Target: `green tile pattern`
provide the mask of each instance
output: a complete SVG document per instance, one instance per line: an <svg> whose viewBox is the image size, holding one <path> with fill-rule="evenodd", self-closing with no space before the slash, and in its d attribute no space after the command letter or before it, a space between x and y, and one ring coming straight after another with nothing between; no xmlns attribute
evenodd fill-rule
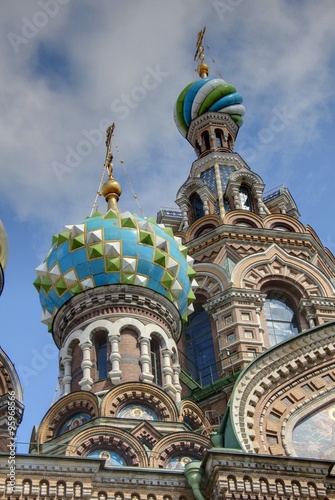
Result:
<svg viewBox="0 0 335 500"><path fill-rule="evenodd" d="M72 297L89 289L105 285L128 284L146 287L168 298L176 307L185 321L192 308L191 304L195 298L193 290L197 285L194 279L195 273L192 267L193 260L187 254L187 250L173 234L172 230L156 223L151 219L143 218L128 212L119 215L111 210L103 215L97 212L78 224L68 225L59 233L53 236L51 248L42 264L36 270L36 278L33 284L39 293L43 311L42 320L50 329L55 314Z"/></svg>

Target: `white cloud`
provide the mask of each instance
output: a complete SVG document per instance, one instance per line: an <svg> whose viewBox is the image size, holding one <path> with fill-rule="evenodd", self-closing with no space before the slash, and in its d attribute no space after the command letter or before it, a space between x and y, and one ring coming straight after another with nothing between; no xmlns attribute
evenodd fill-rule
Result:
<svg viewBox="0 0 335 500"><path fill-rule="evenodd" d="M3 198L23 219L31 217L54 221L82 212L83 216L89 211L97 188L105 153L103 141L85 152L83 130L98 129L103 118L116 122L116 133L122 155L146 212L155 213L163 199L158 189L160 180L164 186L173 179L176 190L188 175L189 167L185 160L193 159L191 147L185 142L176 155L175 143L179 140L172 119L172 109L176 98L184 86L194 78L193 62L196 34L207 23L207 40L211 46L208 57L215 53L216 65L228 81L233 82L246 98L247 114L238 140L254 147L262 130L268 127L274 112L296 116L271 141L256 150L257 158L265 162L283 148L306 147L311 138L320 135L320 126L330 119L329 102L335 96L332 81L335 42L331 14L335 8L332 1L298 3L276 0L270 3L264 0L233 2L222 0L223 4L237 6L227 10L223 20L218 16L213 4L196 0L166 2L149 0L117 2L83 0L79 3L71 0L59 6L58 12L25 43L19 46L19 53L15 54L9 40L1 50L1 70L3 77L0 87L3 102L0 124L1 169ZM25 20L36 21L36 12L42 9L41 4L30 1L24 2L5 2L0 26L4 38L10 32L22 33ZM72 150L80 153L77 167L63 173L61 182L55 172L55 163L66 165L66 158ZM141 93L148 69L159 74L156 86ZM66 63L66 74L52 65L54 53ZM131 199L125 182L116 165L115 176L120 175L124 191L123 200ZM42 50L51 57L42 69L39 59ZM171 205L176 194L169 189L164 191L170 198ZM155 183L154 189L150 187L150 181Z"/></svg>

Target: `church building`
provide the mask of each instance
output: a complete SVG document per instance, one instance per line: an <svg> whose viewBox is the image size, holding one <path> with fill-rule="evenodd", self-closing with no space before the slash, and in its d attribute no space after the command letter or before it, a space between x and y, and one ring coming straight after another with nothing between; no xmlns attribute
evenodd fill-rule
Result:
<svg viewBox="0 0 335 500"><path fill-rule="evenodd" d="M59 351L59 398L33 430L29 454L15 456L15 486L8 475L8 451L0 446L0 499L26 500L73 499L111 500L335 499L335 258L310 227L299 222L300 213L288 188L281 187L267 193L262 179L235 150L235 142L245 115L244 100L233 85L211 75L203 53L204 30L199 33L196 49L199 79L188 84L176 99L174 118L177 128L197 154L176 195L176 208L160 210L156 220L118 211L121 186L113 176L113 125L107 129L105 170L108 177L100 190L107 203L105 214L99 212L63 227L53 236L50 250L36 272L35 284L42 307L42 318ZM2 436L6 435L7 400L15 393L15 418L18 426L23 412L21 385L11 361L0 350L0 420ZM1 226L0 250L6 245ZM4 258L0 252L0 262L4 268Z"/></svg>

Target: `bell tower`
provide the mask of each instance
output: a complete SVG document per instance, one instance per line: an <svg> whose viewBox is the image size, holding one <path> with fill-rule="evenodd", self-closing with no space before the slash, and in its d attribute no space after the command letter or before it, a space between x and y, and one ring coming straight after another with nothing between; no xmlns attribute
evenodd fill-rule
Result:
<svg viewBox="0 0 335 500"><path fill-rule="evenodd" d="M204 29L198 35L195 58L199 63L197 68L199 79L186 86L179 95L175 106L174 117L178 130L194 148L197 158L191 165L189 176L177 192L176 202L181 211L159 212L158 220L171 226L184 243L193 259L199 287L195 291L194 311L190 316L178 346L183 355L182 374L188 373L202 389L192 387L191 381L183 377L185 395L190 392L200 401L202 408L217 415L223 413L236 376L255 358L271 347L307 329L331 320L334 308L334 257L328 249L324 248L314 231L300 222L298 209L288 189L284 187L277 188L264 195L265 183L234 149L235 140L242 126L245 110L242 97L233 86L220 78L210 77L204 54Z"/></svg>

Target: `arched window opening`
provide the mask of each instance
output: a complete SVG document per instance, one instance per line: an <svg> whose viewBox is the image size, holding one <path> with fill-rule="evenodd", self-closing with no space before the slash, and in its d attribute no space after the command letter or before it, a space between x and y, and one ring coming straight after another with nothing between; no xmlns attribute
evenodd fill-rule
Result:
<svg viewBox="0 0 335 500"><path fill-rule="evenodd" d="M151 358L152 374L154 377L152 381L158 385L162 386L162 378L161 363L160 346L158 341L156 338L152 338L154 339L151 339Z"/></svg>
<svg viewBox="0 0 335 500"><path fill-rule="evenodd" d="M22 491L23 495L29 495L31 494L31 490L32 484L30 480L24 480L23 483Z"/></svg>
<svg viewBox="0 0 335 500"><path fill-rule="evenodd" d="M204 226L203 226L195 233L194 238L196 238L202 235L206 234L212 230L215 229L216 225L215 227L213 224L208 224Z"/></svg>
<svg viewBox="0 0 335 500"><path fill-rule="evenodd" d="M223 147L223 138L222 131L218 129L215 129L216 146L219 148Z"/></svg>
<svg viewBox="0 0 335 500"><path fill-rule="evenodd" d="M251 198L249 188L243 185L242 185L239 190L240 199L241 209L249 211L251 211L252 207Z"/></svg>
<svg viewBox="0 0 335 500"><path fill-rule="evenodd" d="M57 493L58 496L62 496L65 495L66 489L66 484L63 482L58 482L57 485L57 489L56 487Z"/></svg>
<svg viewBox="0 0 335 500"><path fill-rule="evenodd" d="M82 484L80 483L74 483L74 489L73 487L74 493L74 498L82 498L82 493L83 495L82 489L83 491Z"/></svg>
<svg viewBox="0 0 335 500"><path fill-rule="evenodd" d="M255 228L256 226L253 222L243 219L238 219L234 222L234 226L235 225L243 227L251 227Z"/></svg>
<svg viewBox="0 0 335 500"><path fill-rule="evenodd" d="M200 197L196 192L191 198L191 203L193 211L193 215L194 221L199 219L205 215L203 205L203 203Z"/></svg>
<svg viewBox="0 0 335 500"><path fill-rule="evenodd" d="M280 292L273 292L268 292L264 307L266 320L270 343L270 346L273 346L298 334L298 324L293 305L287 296Z"/></svg>
<svg viewBox="0 0 335 500"><path fill-rule="evenodd" d="M210 143L209 134L207 131L203 133L202 137L204 146L205 146L205 151L210 149Z"/></svg>
<svg viewBox="0 0 335 500"><path fill-rule="evenodd" d="M218 379L212 332L210 316L200 305L190 317L187 325L185 329L185 345L187 361L187 369L191 376L195 380L201 385L207 385Z"/></svg>
<svg viewBox="0 0 335 500"><path fill-rule="evenodd" d="M292 492L295 497L300 498L301 498L301 486L299 482L297 481L292 481Z"/></svg>
<svg viewBox="0 0 335 500"><path fill-rule="evenodd" d="M107 364L107 333L101 331L95 338L96 361L97 369L98 379L107 379L107 373L108 369Z"/></svg>
<svg viewBox="0 0 335 500"><path fill-rule="evenodd" d="M48 495L49 486L48 482L44 481L41 481L40 484L40 496L44 496Z"/></svg>
<svg viewBox="0 0 335 500"><path fill-rule="evenodd" d="M271 229L279 231L282 231L293 232L293 231L291 227L284 224L274 224L271 228Z"/></svg>

